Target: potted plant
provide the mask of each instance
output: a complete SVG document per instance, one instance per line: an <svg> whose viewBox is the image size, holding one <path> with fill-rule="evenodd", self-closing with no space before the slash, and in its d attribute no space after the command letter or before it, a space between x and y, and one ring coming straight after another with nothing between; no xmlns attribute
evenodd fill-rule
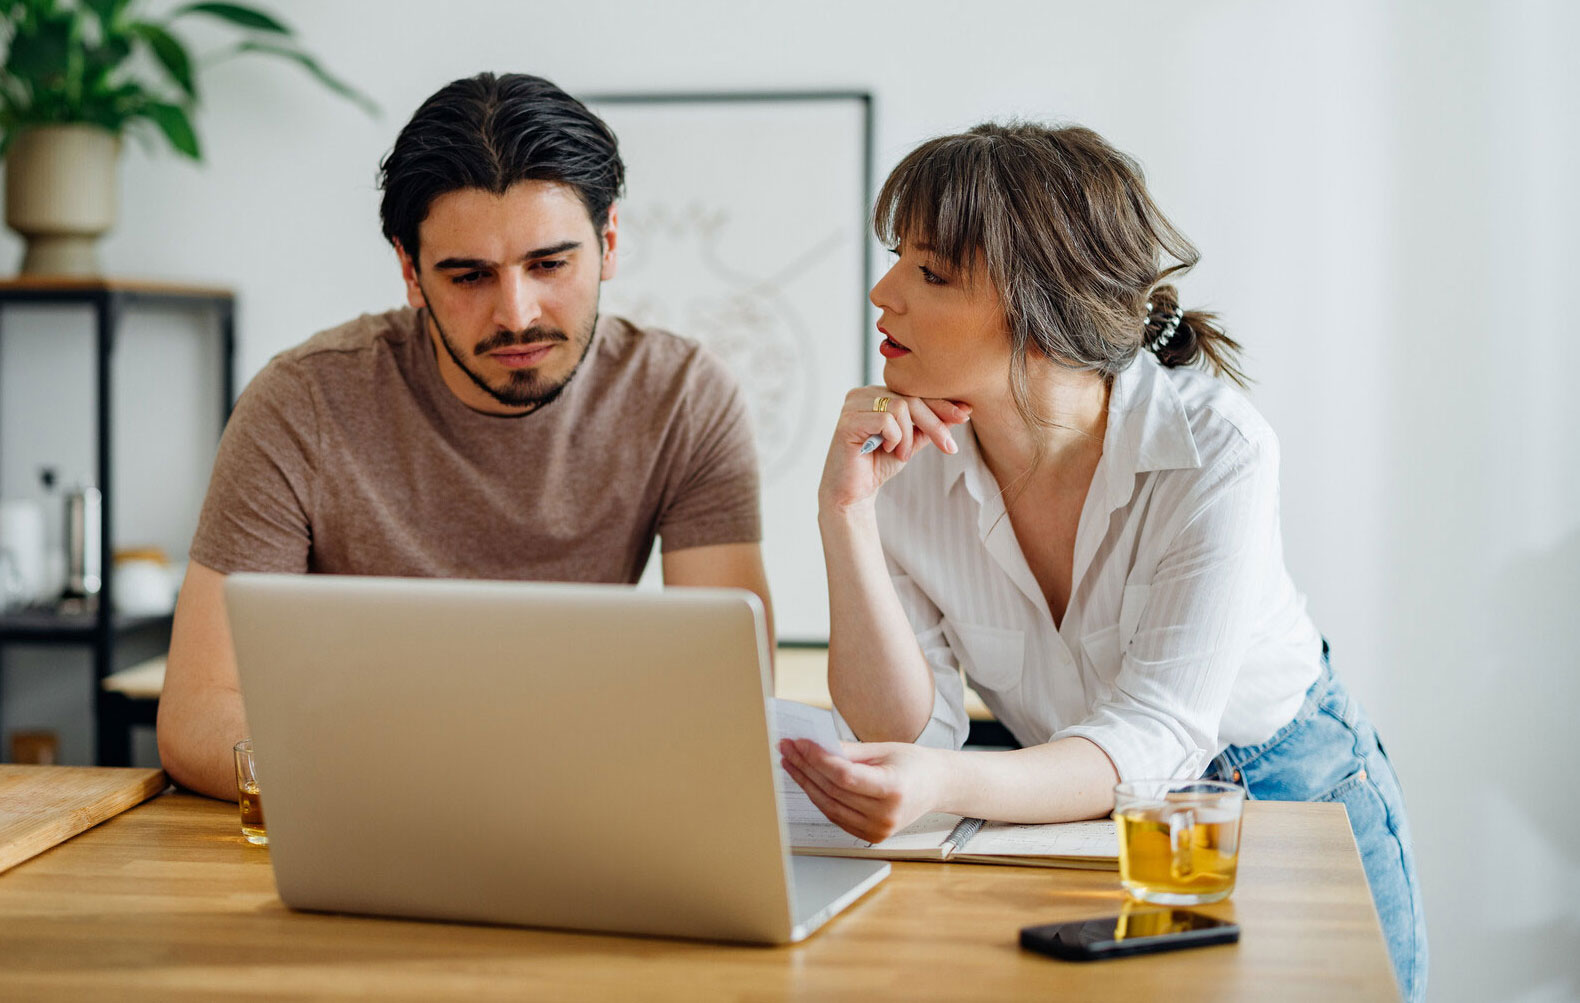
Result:
<svg viewBox="0 0 1580 1003"><path fill-rule="evenodd" d="M332 75L299 46L291 29L266 11L233 3L191 2L156 20L139 15L144 0L0 0L6 56L0 67L0 154L6 161L6 222L28 240L21 271L36 274L96 274L95 241L114 223L116 212L115 169L123 134L145 132L160 136L180 154L200 161L202 149L191 119L199 95L195 63L176 31L178 21L202 18L220 21L238 34L233 46L204 61L206 66L240 55L257 54L293 61L337 94L376 114L372 101Z"/></svg>

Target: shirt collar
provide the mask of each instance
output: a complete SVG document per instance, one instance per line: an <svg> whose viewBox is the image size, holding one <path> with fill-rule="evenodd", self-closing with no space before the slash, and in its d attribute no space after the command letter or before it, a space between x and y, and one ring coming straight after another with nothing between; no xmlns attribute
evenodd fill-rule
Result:
<svg viewBox="0 0 1580 1003"><path fill-rule="evenodd" d="M1141 350L1129 366L1114 377L1108 408L1108 420L1101 467L1105 467L1110 512L1127 503L1134 488L1134 475L1148 471L1199 467L1201 463L1183 401L1173 381L1150 353ZM974 430L968 425L969 434L955 435L959 450L954 462L947 465L941 489L947 494L962 479L971 495L980 505L993 481L978 448Z"/></svg>
<svg viewBox="0 0 1580 1003"><path fill-rule="evenodd" d="M1104 447L1104 463L1109 467L1111 484L1115 489L1132 490L1134 475L1150 471L1199 467L1201 462L1185 407L1174 381L1151 354L1143 349L1126 369L1115 376L1110 395L1108 421Z"/></svg>
<svg viewBox="0 0 1580 1003"><path fill-rule="evenodd" d="M992 476L980 453L973 427L969 422L963 427L958 427L951 432L958 447L958 451L953 458L954 462L945 465L942 487L943 493L948 494L957 482L963 479L970 495L980 505L987 493L986 485L992 482Z"/></svg>

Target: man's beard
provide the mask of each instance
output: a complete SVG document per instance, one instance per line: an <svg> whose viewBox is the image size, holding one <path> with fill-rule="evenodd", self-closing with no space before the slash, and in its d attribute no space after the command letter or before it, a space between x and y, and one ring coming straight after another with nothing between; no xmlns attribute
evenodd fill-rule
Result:
<svg viewBox="0 0 1580 1003"><path fill-rule="evenodd" d="M470 354L474 358L508 346L527 346L544 343L581 341L581 353L571 371L559 382L550 384L536 369L510 371L505 386L495 386L472 367L462 349L450 339L431 306L426 309L446 350L454 362L475 385L501 404L513 408L526 408L532 413L555 401L578 371L590 349L598 317L597 302L579 338L573 339L560 329L534 326L519 332L499 331L479 343Z"/></svg>

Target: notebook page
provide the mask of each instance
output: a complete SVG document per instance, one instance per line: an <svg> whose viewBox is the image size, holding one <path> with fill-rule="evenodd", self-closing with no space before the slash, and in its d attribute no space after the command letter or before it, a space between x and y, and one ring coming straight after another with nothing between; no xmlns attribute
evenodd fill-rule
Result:
<svg viewBox="0 0 1580 1003"><path fill-rule="evenodd" d="M870 850L872 856L884 856L892 853L942 858L942 844L961 818L956 815L939 812L930 813L880 843L875 844L851 835L825 819L808 799L807 803L818 820L798 823L787 820L789 840L793 849L830 850Z"/></svg>
<svg viewBox="0 0 1580 1003"><path fill-rule="evenodd" d="M991 822L984 826L962 850L973 855L995 855L1033 857L1075 857L1118 858L1118 843L1116 825L1109 819L1066 823L1042 824L1020 824Z"/></svg>

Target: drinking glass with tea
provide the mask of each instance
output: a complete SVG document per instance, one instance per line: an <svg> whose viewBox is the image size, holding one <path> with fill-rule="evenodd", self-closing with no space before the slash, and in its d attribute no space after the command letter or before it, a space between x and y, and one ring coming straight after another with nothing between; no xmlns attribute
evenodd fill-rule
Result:
<svg viewBox="0 0 1580 1003"><path fill-rule="evenodd" d="M1244 789L1236 785L1209 780L1131 780L1116 785L1114 818L1118 824L1120 875L1125 891L1136 900L1167 905L1196 905L1220 901L1230 896L1235 885Z"/></svg>
<svg viewBox="0 0 1580 1003"><path fill-rule="evenodd" d="M267 845L268 841L261 801L261 794L257 778L252 742L248 739L237 743L234 747L239 808L241 817L241 831L247 841L256 845Z"/></svg>

